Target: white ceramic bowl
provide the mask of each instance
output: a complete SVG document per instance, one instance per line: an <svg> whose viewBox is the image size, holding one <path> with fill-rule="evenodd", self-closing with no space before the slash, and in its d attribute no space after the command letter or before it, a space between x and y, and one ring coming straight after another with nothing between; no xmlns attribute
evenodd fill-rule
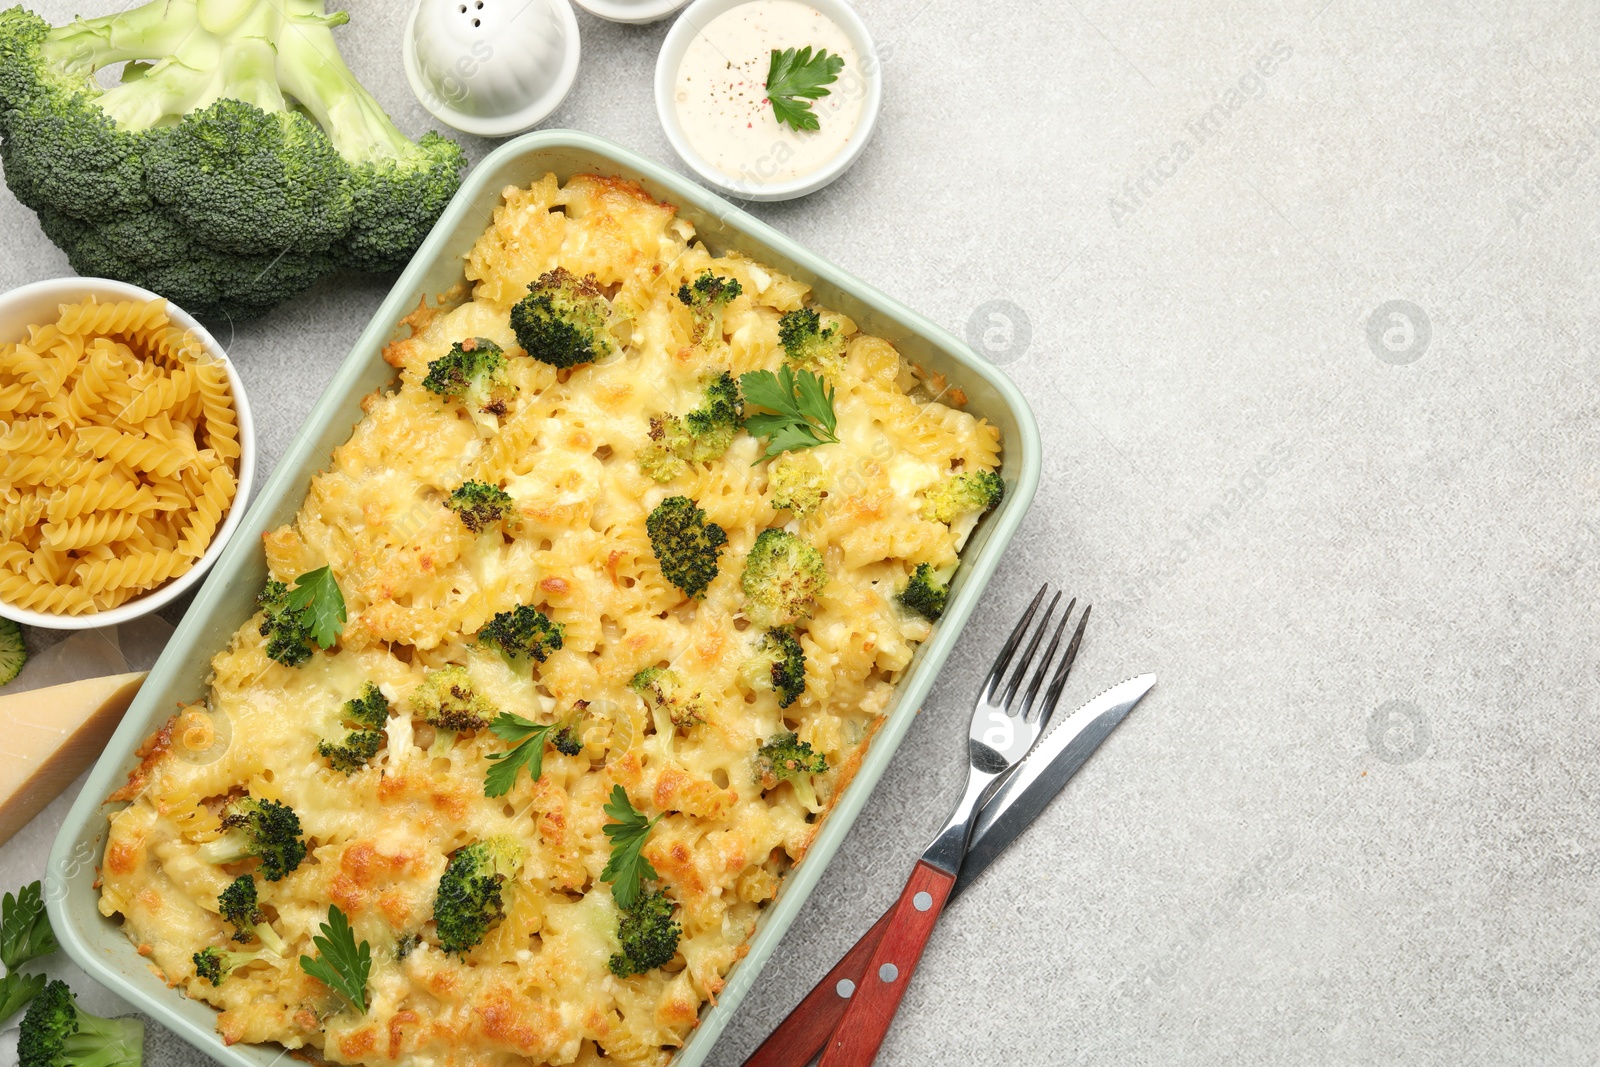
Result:
<svg viewBox="0 0 1600 1067"><path fill-rule="evenodd" d="M730 196L747 201L783 201L807 195L833 182L853 165L871 138L882 103L881 64L871 34L857 12L843 0L803 0L837 24L850 40L861 60L865 94L860 123L849 145L821 168L786 182L744 182L716 168L692 147L679 121L674 103L676 76L688 46L707 24L722 14L751 0L695 0L681 15L663 40L655 71L655 98L660 122L675 152L705 183Z"/></svg>
<svg viewBox="0 0 1600 1067"><path fill-rule="evenodd" d="M205 553L189 571L154 590L131 599L112 609L75 616L52 614L23 609L0 602L0 616L25 625L64 630L83 630L115 625L157 610L195 586L220 554L245 514L253 482L256 452L251 411L241 378L226 353L209 332L185 311L169 302L166 310L173 324L193 332L226 370L238 421L240 450L238 484L233 503ZM25 336L27 326L55 321L60 304L80 301L92 295L101 302L157 299L157 295L134 285L110 279L67 277L34 282L0 295L0 339L12 340Z"/></svg>
<svg viewBox="0 0 1600 1067"><path fill-rule="evenodd" d="M682 7L688 0L573 0L577 5L595 16L617 23L640 25L656 22L668 17Z"/></svg>

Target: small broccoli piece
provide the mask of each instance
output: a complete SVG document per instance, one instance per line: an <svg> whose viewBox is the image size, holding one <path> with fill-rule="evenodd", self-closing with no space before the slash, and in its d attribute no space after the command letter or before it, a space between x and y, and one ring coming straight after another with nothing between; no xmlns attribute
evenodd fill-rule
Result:
<svg viewBox="0 0 1600 1067"><path fill-rule="evenodd" d="M611 972L621 978L646 973L671 961L675 956L682 928L672 919L674 904L663 892L644 893L619 921L618 935L621 951L611 956L608 965Z"/></svg>
<svg viewBox="0 0 1600 1067"><path fill-rule="evenodd" d="M767 529L758 536L747 558L741 582L747 599L745 613L756 625L769 629L790 625L811 615L813 601L826 585L827 577L821 553L799 536L780 529Z"/></svg>
<svg viewBox="0 0 1600 1067"><path fill-rule="evenodd" d="M684 679L675 669L652 666L637 673L629 682L629 687L641 695L652 708L664 714L675 727L689 728L703 721L703 705L699 694L686 692Z"/></svg>
<svg viewBox="0 0 1600 1067"><path fill-rule="evenodd" d="M144 1024L136 1018L105 1019L82 1011L66 982L54 980L35 998L21 1024L17 1047L19 1067L142 1067Z"/></svg>
<svg viewBox="0 0 1600 1067"><path fill-rule="evenodd" d="M707 522L705 512L685 496L672 496L663 500L648 516L646 526L653 550L664 576L689 597L700 598L718 573L717 555L727 542L726 534L718 524Z"/></svg>
<svg viewBox="0 0 1600 1067"><path fill-rule="evenodd" d="M421 936L416 933L409 933L397 938L394 954L396 961L404 961L421 943Z"/></svg>
<svg viewBox="0 0 1600 1067"><path fill-rule="evenodd" d="M257 598L257 608L265 614L258 631L267 641L265 651L268 657L287 666L297 666L309 659L316 647L311 635L311 625L307 617L307 609L290 607L286 602L289 590L285 583L269 578Z"/></svg>
<svg viewBox="0 0 1600 1067"><path fill-rule="evenodd" d="M806 308L785 313L779 323L779 340L788 358L796 364L818 373L836 374L841 367L845 348L845 339L838 324L833 322L824 327L817 310Z"/></svg>
<svg viewBox="0 0 1600 1067"><path fill-rule="evenodd" d="M498 613L477 632L478 644L496 647L513 664L530 661L544 662L552 651L561 650L563 643L564 625L551 621L545 614L530 606L520 605L511 611Z"/></svg>
<svg viewBox="0 0 1600 1067"><path fill-rule="evenodd" d="M247 966L263 956L262 952L242 952L225 950L214 947L208 947L193 954L192 959L198 976L205 979L214 986L219 985L232 971Z"/></svg>
<svg viewBox="0 0 1600 1067"><path fill-rule="evenodd" d="M772 491L772 505L774 509L791 511L796 518L803 518L816 510L831 484L830 473L812 450L786 452L773 461L769 471L769 481Z"/></svg>
<svg viewBox="0 0 1600 1067"><path fill-rule="evenodd" d="M689 463L713 461L725 454L743 423L744 405L738 383L728 372L722 372L706 381L705 402L701 407L682 416L668 415L651 420L648 443L639 450L638 457L641 468L658 482L666 482L684 472Z"/></svg>
<svg viewBox="0 0 1600 1067"><path fill-rule="evenodd" d="M681 285L677 294L680 301L692 311L695 323L691 343L698 344L709 338L714 344L723 340L723 315L727 305L742 294L742 287L736 279L716 275L707 268L693 282Z"/></svg>
<svg viewBox="0 0 1600 1067"><path fill-rule="evenodd" d="M247 874L235 879L218 898L218 908L222 917L236 928L233 940L245 944L253 935L260 941L265 951L282 958L285 954L286 944L270 925L259 906L258 892L254 878Z"/></svg>
<svg viewBox="0 0 1600 1067"><path fill-rule="evenodd" d="M427 373L422 382L424 388L448 400L456 401L478 412L497 417L504 416L516 391L508 377L506 359L500 346L485 338L471 338L453 345L447 354L429 363Z"/></svg>
<svg viewBox="0 0 1600 1067"><path fill-rule="evenodd" d="M289 805L271 800L258 800L247 795L230 802L221 823L222 835L201 847L201 856L211 864L229 864L253 857L260 859L260 874L269 881L278 881L297 868L306 855L306 847L300 838L301 826L297 815Z"/></svg>
<svg viewBox="0 0 1600 1067"><path fill-rule="evenodd" d="M522 861L522 849L512 840L496 838L465 846L454 853L440 879L434 903L434 917L439 945L447 952L464 953L482 942L489 929L505 917L501 888L505 880L516 873Z"/></svg>
<svg viewBox="0 0 1600 1067"><path fill-rule="evenodd" d="M459 665L452 665L429 672L410 698L411 706L436 730L436 739L430 751L438 756L449 751L459 733L486 729L497 711L495 706L475 691L466 667Z"/></svg>
<svg viewBox="0 0 1600 1067"><path fill-rule="evenodd" d="M961 515L971 512L984 513L998 505L1003 496L1004 486L998 474L989 470L952 475L926 491L921 515L925 520L951 523Z"/></svg>
<svg viewBox="0 0 1600 1067"><path fill-rule="evenodd" d="M564 755L575 756L581 752L584 744L580 730L580 722L574 721L550 735L550 741L557 751Z"/></svg>
<svg viewBox="0 0 1600 1067"><path fill-rule="evenodd" d="M468 481L452 492L446 501L446 506L457 514L464 525L474 533L481 532L493 523L504 518L514 504L512 498L500 487L477 481Z"/></svg>
<svg viewBox="0 0 1600 1067"><path fill-rule="evenodd" d="M611 354L616 345L609 332L610 306L604 293L592 274L582 279L559 267L544 274L528 287L530 292L512 307L510 323L519 343L530 357L558 368L568 368L595 361Z"/></svg>
<svg viewBox="0 0 1600 1067"><path fill-rule="evenodd" d="M937 621L944 611L949 591L949 575L943 575L928 563L922 563L916 567L906 587L899 593L898 598L904 606L922 615L930 621Z"/></svg>
<svg viewBox="0 0 1600 1067"><path fill-rule="evenodd" d="M388 719L389 703L376 684L367 682L360 696L343 703L339 715L340 722L356 724L338 741L324 739L318 743L318 754L329 760L333 768L351 774L366 767L368 762L381 748L385 740L384 728Z"/></svg>
<svg viewBox="0 0 1600 1067"><path fill-rule="evenodd" d="M828 767L825 756L814 751L809 743L800 741L796 732L786 732L775 735L759 747L755 762L756 776L764 789L770 790L783 781L789 781L798 798L807 809L813 812L821 811L812 776L827 773Z"/></svg>
<svg viewBox="0 0 1600 1067"><path fill-rule="evenodd" d="M21 629L17 623L8 619L0 619L0 686L7 684L15 678L27 660L26 648Z"/></svg>
<svg viewBox="0 0 1600 1067"><path fill-rule="evenodd" d="M801 695L805 686L805 655L801 644L789 628L767 630L761 637L752 656L744 663L743 676L752 688L769 689L776 693L781 707L787 708Z"/></svg>

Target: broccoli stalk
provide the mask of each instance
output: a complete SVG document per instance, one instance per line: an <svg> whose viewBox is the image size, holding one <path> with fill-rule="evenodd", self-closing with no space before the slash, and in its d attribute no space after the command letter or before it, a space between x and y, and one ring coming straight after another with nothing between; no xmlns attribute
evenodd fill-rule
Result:
<svg viewBox="0 0 1600 1067"><path fill-rule="evenodd" d="M504 518L514 504L512 498L500 487L477 481L468 481L452 492L446 501L446 506L457 514L463 524L474 533L482 532L495 522Z"/></svg>
<svg viewBox="0 0 1600 1067"><path fill-rule="evenodd" d="M780 628L767 631L761 635L753 655L745 661L742 672L747 684L752 688L770 690L777 694L780 707L787 708L800 696L805 686L805 655L801 644L789 628Z"/></svg>
<svg viewBox="0 0 1600 1067"><path fill-rule="evenodd" d="M638 459L642 470L658 482L666 482L683 473L690 463L711 461L724 455L743 423L744 406L738 382L726 371L709 378L705 386L705 402L701 407L682 416L668 414L651 420L648 442L639 450Z"/></svg>
<svg viewBox="0 0 1600 1067"><path fill-rule="evenodd" d="M608 963L609 971L622 978L644 973L670 962L676 954L682 928L672 919L674 904L663 891L642 894L632 908L624 912L618 926L618 939L621 951L612 955Z"/></svg>
<svg viewBox="0 0 1600 1067"><path fill-rule="evenodd" d="M510 323L519 343L530 357L560 369L570 368L603 358L615 351L615 343L609 332L610 305L592 274L582 279L559 267L542 275L529 286L529 294L514 305L510 314Z"/></svg>
<svg viewBox="0 0 1600 1067"><path fill-rule="evenodd" d="M925 492L922 518L949 524L964 515L974 513L981 515L996 506L1003 496L1004 486L1000 476L990 470L955 474L945 479Z"/></svg>
<svg viewBox="0 0 1600 1067"><path fill-rule="evenodd" d="M192 959L198 977L203 978L214 986L219 985L232 971L245 967L263 957L263 952L242 952L226 950L212 946L193 954Z"/></svg>
<svg viewBox="0 0 1600 1067"><path fill-rule="evenodd" d="M531 606L520 605L511 611L498 613L478 631L477 640L479 644L497 648L512 666L524 670L531 670L531 662L544 662L552 652L561 649L563 644L564 626L560 623L551 621L544 613Z"/></svg>
<svg viewBox="0 0 1600 1067"><path fill-rule="evenodd" d="M690 309L695 323L691 342L697 345L708 339L714 344L723 341L723 315L727 305L742 294L742 287L736 279L718 276L707 268L693 282L681 285L677 294L680 302Z"/></svg>
<svg viewBox="0 0 1600 1067"><path fill-rule="evenodd" d="M481 943L490 928L505 917L501 885L521 867L522 848L510 839L495 838L465 846L452 855L439 881L434 902L434 919L440 947L448 953L463 953Z"/></svg>
<svg viewBox="0 0 1600 1067"><path fill-rule="evenodd" d="M322 0L155 0L127 11L55 27L19 7L0 12L0 148L8 185L82 274L114 276L163 293L193 312L243 317L263 313L339 267L388 273L404 266L458 187L465 158L457 144L430 132L414 143L402 134L344 64L331 30L349 17L325 14ZM94 72L126 60L121 84L102 90Z"/></svg>
<svg viewBox="0 0 1600 1067"><path fill-rule="evenodd" d="M773 789L784 780L789 782L797 797L808 810L815 813L821 810L812 776L826 773L828 766L824 755L814 752L809 743L800 741L796 732L785 732L775 735L759 747L755 761L756 777L764 789Z"/></svg>
<svg viewBox="0 0 1600 1067"><path fill-rule="evenodd" d="M745 614L754 624L768 629L787 626L811 616L813 601L826 585L827 577L821 552L799 536L780 529L767 529L758 536L747 558L741 581L746 598Z"/></svg>
<svg viewBox="0 0 1600 1067"><path fill-rule="evenodd" d="M317 746L318 754L329 760L332 767L349 775L366 767L369 760L379 751L385 740L384 729L388 721L389 703L375 683L367 682L360 696L345 702L341 707L338 716L340 722L355 725L339 740L322 739Z"/></svg>
<svg viewBox="0 0 1600 1067"><path fill-rule="evenodd" d="M655 555L664 577L691 598L700 598L718 573L717 556L727 541L726 533L718 524L707 522L706 513L687 497L673 496L665 499L647 516L646 529Z"/></svg>
<svg viewBox="0 0 1600 1067"><path fill-rule="evenodd" d="M142 1067L144 1024L136 1018L105 1019L82 1011L67 983L55 979L35 998L21 1024L17 1047L19 1067Z"/></svg>
<svg viewBox="0 0 1600 1067"><path fill-rule="evenodd" d="M898 598L904 606L922 615L931 622L939 619L945 608L949 590L949 582L955 568L951 567L946 570L937 569L926 562L917 565L905 588L898 594Z"/></svg>
<svg viewBox="0 0 1600 1067"><path fill-rule="evenodd" d="M505 353L496 343L484 338L469 338L454 344L446 355L430 362L422 384L424 388L447 400L459 403L468 408L475 422L490 431L498 427L498 419L507 413L509 403L517 393L507 374Z"/></svg>
<svg viewBox="0 0 1600 1067"><path fill-rule="evenodd" d="M306 847L300 838L301 826L297 815L289 805L270 800L258 800L248 795L230 802L221 823L222 835L200 847L200 855L208 862L220 865L234 863L253 857L260 859L260 873L269 881L278 881L297 868L306 855Z"/></svg>
<svg viewBox="0 0 1600 1067"><path fill-rule="evenodd" d="M487 728L497 709L486 699L476 693L467 670L464 666L452 665L428 673L423 682L411 695L411 705L435 731L435 740L430 751L431 755L442 755L451 749L460 733Z"/></svg>
<svg viewBox="0 0 1600 1067"><path fill-rule="evenodd" d="M788 359L797 365L821 374L835 375L842 367L845 344L845 339L837 322L823 325L820 315L813 309L806 308L784 313L779 324L779 339Z"/></svg>

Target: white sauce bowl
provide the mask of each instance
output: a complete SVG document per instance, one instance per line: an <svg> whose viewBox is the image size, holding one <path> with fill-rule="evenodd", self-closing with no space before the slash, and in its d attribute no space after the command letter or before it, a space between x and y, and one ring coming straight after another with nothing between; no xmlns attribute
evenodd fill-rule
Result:
<svg viewBox="0 0 1600 1067"><path fill-rule="evenodd" d="M596 16L617 23L639 25L653 23L667 18L683 6L686 0L573 0L579 7Z"/></svg>
<svg viewBox="0 0 1600 1067"><path fill-rule="evenodd" d="M675 101L677 74L690 44L715 18L751 0L695 0L674 23L662 44L655 71L655 98L660 122L673 149L704 183L738 200L767 202L793 199L816 191L836 180L853 165L870 140L882 103L881 64L871 34L855 10L842 0L802 0L840 27L852 44L863 67L859 73L865 90L860 119L849 144L837 155L817 169L785 182L743 181L714 166L692 146L679 119Z"/></svg>

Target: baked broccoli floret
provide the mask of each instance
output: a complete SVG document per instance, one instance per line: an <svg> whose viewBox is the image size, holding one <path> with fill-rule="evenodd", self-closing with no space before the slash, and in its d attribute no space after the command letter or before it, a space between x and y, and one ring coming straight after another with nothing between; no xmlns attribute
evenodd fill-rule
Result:
<svg viewBox="0 0 1600 1067"><path fill-rule="evenodd" d="M707 521L705 512L686 496L672 496L663 500L648 516L646 526L653 550L664 577L691 598L701 597L718 572L717 555L728 541L725 532L719 525Z"/></svg>
<svg viewBox="0 0 1600 1067"><path fill-rule="evenodd" d="M796 732L786 732L775 735L759 747L755 762L756 776L765 790L775 788L781 781L789 781L797 797L807 809L813 812L821 811L812 776L826 773L828 766L824 755L814 752L809 743L800 741Z"/></svg>
<svg viewBox="0 0 1600 1067"><path fill-rule="evenodd" d="M703 706L698 693L692 694L686 691L684 678L674 669L652 666L637 673L629 682L630 688L641 695L654 711L658 711L676 727L689 728L703 721Z"/></svg>
<svg viewBox="0 0 1600 1067"><path fill-rule="evenodd" d="M674 904L663 891L642 894L632 908L624 913L619 923L618 936L621 952L611 955L608 966L613 974L622 978L644 973L670 962L676 954L682 928L672 919Z"/></svg>
<svg viewBox="0 0 1600 1067"><path fill-rule="evenodd" d="M747 558L741 582L746 596L745 614L758 626L769 629L790 625L811 615L814 599L826 585L827 577L821 553L801 537L780 529L767 529L758 536Z"/></svg>
<svg viewBox="0 0 1600 1067"><path fill-rule="evenodd" d="M429 363L422 385L428 390L446 399L461 403L476 412L498 417L505 415L516 392L508 377L504 352L496 343L484 338L470 338L454 344L447 354Z"/></svg>
<svg viewBox="0 0 1600 1067"><path fill-rule="evenodd" d="M681 285L677 294L680 301L692 311L695 322L691 343L698 344L709 338L713 343L722 341L723 335L722 319L725 307L742 294L742 287L736 279L716 275L707 268L693 282Z"/></svg>
<svg viewBox="0 0 1600 1067"><path fill-rule="evenodd" d="M481 532L493 523L504 518L513 506L512 497L500 487L477 481L468 481L452 492L446 501L446 506L456 513L464 525L474 533Z"/></svg>
<svg viewBox="0 0 1600 1067"><path fill-rule="evenodd" d="M564 755L575 756L581 752L584 744L581 734L581 723L579 719L575 719L550 735L551 743L556 750Z"/></svg>
<svg viewBox="0 0 1600 1067"><path fill-rule="evenodd" d="M301 826L297 815L289 805L271 800L258 800L247 795L230 802L221 823L222 836L200 847L202 858L214 864L230 864L252 857L260 859L260 873L267 881L278 881L297 868L306 855L306 847L300 838Z"/></svg>
<svg viewBox="0 0 1600 1067"><path fill-rule="evenodd" d="M282 958L285 954L285 943L270 925L259 906L258 892L254 878L247 874L235 879L218 898L219 911L224 920L235 926L234 941L246 944L253 935L259 940L265 951Z"/></svg>
<svg viewBox="0 0 1600 1067"><path fill-rule="evenodd" d="M67 983L55 979L34 999L21 1024L17 1048L19 1067L141 1067L145 1025L136 1018L105 1019L82 1011Z"/></svg>
<svg viewBox="0 0 1600 1067"><path fill-rule="evenodd" d="M845 347L845 339L837 322L823 326L820 315L813 309L805 308L785 313L779 323L779 340L788 358L797 365L810 369L817 373L836 373L841 366Z"/></svg>
<svg viewBox="0 0 1600 1067"><path fill-rule="evenodd" d="M412 706L437 733L431 752L436 755L443 754L452 748L459 733L486 729L497 711L496 707L475 691L466 667L459 665L450 665L428 673L409 699Z"/></svg>
<svg viewBox="0 0 1600 1067"><path fill-rule="evenodd" d="M16 677L27 660L26 647L20 626L11 619L0 620L0 686L6 685Z"/></svg>
<svg viewBox="0 0 1600 1067"><path fill-rule="evenodd" d="M465 846L454 853L440 879L434 903L434 917L439 944L446 952L463 953L481 943L490 928L505 917L501 885L521 867L522 851L519 845L507 839L496 838Z"/></svg>
<svg viewBox="0 0 1600 1067"><path fill-rule="evenodd" d="M785 453L772 462L769 472L769 481L772 491L772 505L774 509L791 511L796 518L804 518L819 506L823 496L831 484L831 477L819 458L810 450Z"/></svg>
<svg viewBox="0 0 1600 1067"><path fill-rule="evenodd" d="M708 462L724 455L742 425L744 406L737 381L728 372L721 372L706 383L704 405L682 416L668 415L651 420L648 443L640 450L638 457L641 468L654 479L661 482L669 481L683 472L691 462Z"/></svg>
<svg viewBox="0 0 1600 1067"><path fill-rule="evenodd" d="M328 759L332 767L348 775L366 767L368 762L381 748L385 740L384 729L388 720L389 703L376 684L367 682L360 696L344 702L340 709L339 718L341 724L348 723L354 726L337 741L326 739L320 741L317 750L320 756Z"/></svg>
<svg viewBox="0 0 1600 1067"><path fill-rule="evenodd" d="M949 574L942 574L928 563L922 563L916 567L905 589L900 592L898 598L904 606L920 614L930 621L937 621L944 611L949 591Z"/></svg>
<svg viewBox="0 0 1600 1067"><path fill-rule="evenodd" d="M558 267L544 274L529 286L530 293L512 306L510 324L520 344L530 357L559 368L569 368L601 359L614 351L615 343L609 332L610 304L592 274L580 279L563 268Z"/></svg>
<svg viewBox="0 0 1600 1067"><path fill-rule="evenodd" d="M743 671L746 681L752 688L769 689L776 693L781 707L787 708L801 695L805 686L805 656L802 646L789 628L767 630L761 637L752 656L744 664Z"/></svg>
<svg viewBox="0 0 1600 1067"><path fill-rule="evenodd" d="M978 471L949 476L925 492L922 518L949 524L962 515L971 512L984 513L998 505L1003 495L1004 485L999 475L990 471Z"/></svg>
<svg viewBox="0 0 1600 1067"><path fill-rule="evenodd" d="M409 933L397 938L394 954L396 961L404 961L421 943L421 936L415 933Z"/></svg>
<svg viewBox="0 0 1600 1067"><path fill-rule="evenodd" d="M214 986L219 985L232 971L247 966L263 956L262 952L242 952L225 950L212 946L193 954L192 959L198 976L205 979Z"/></svg>
<svg viewBox="0 0 1600 1067"><path fill-rule="evenodd" d="M289 590L285 583L269 578L257 598L257 608L265 614L258 631L267 641L265 651L268 657L287 666L297 666L309 659L316 647L311 634L311 626L306 609L291 607L286 603Z"/></svg>
<svg viewBox="0 0 1600 1067"><path fill-rule="evenodd" d="M502 655L515 664L531 661L544 662L551 652L563 648L564 625L553 621L532 606L520 605L511 611L498 613L478 631L477 640L479 644L498 648Z"/></svg>

